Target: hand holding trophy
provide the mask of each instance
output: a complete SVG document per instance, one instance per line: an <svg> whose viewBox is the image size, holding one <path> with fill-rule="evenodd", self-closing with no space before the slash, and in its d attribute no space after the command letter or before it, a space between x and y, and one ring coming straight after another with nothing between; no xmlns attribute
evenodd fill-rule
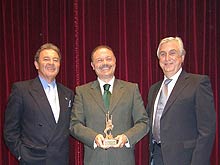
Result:
<svg viewBox="0 0 220 165"><path fill-rule="evenodd" d="M112 115L109 114L109 111L106 115L106 127L104 131L105 135L104 143L103 141L105 147L107 148L115 146L117 144L117 140L113 138L112 132L114 125L113 127L112 119Z"/></svg>

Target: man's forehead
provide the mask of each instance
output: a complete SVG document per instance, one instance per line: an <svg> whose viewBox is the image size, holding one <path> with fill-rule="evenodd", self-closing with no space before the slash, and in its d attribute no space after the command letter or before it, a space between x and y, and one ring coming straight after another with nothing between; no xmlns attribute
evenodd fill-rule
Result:
<svg viewBox="0 0 220 165"><path fill-rule="evenodd" d="M45 49L41 51L40 54L44 55L48 54L49 56L49 54L54 55L58 55L58 54L55 50L51 49Z"/></svg>
<svg viewBox="0 0 220 165"><path fill-rule="evenodd" d="M104 48L102 48L98 50L93 54L96 56L103 56L101 55L110 56L114 56L112 51L108 49Z"/></svg>
<svg viewBox="0 0 220 165"><path fill-rule="evenodd" d="M177 48L178 49L179 48L178 43L177 41L173 40L171 41L169 41L161 44L160 49L160 50L165 49L176 49Z"/></svg>

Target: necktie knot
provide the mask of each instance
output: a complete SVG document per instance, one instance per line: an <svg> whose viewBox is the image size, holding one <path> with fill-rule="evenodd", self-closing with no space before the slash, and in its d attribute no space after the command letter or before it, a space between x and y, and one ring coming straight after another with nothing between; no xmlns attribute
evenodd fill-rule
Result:
<svg viewBox="0 0 220 165"><path fill-rule="evenodd" d="M166 79L164 82L164 83L166 86L173 80L171 79Z"/></svg>
<svg viewBox="0 0 220 165"><path fill-rule="evenodd" d="M103 86L105 91L109 91L109 89L111 85L110 84L106 84Z"/></svg>
<svg viewBox="0 0 220 165"><path fill-rule="evenodd" d="M48 84L48 90L50 97L54 95L54 88L52 84Z"/></svg>
<svg viewBox="0 0 220 165"><path fill-rule="evenodd" d="M51 88L53 87L52 84L48 84L48 87Z"/></svg>

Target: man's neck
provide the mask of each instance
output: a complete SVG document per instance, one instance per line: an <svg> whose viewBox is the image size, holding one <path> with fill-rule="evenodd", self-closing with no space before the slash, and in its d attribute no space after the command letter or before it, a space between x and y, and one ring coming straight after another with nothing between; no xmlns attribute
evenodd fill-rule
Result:
<svg viewBox="0 0 220 165"><path fill-rule="evenodd" d="M114 76L107 78L100 78L100 77L98 78L106 83L110 83L108 82L112 80Z"/></svg>

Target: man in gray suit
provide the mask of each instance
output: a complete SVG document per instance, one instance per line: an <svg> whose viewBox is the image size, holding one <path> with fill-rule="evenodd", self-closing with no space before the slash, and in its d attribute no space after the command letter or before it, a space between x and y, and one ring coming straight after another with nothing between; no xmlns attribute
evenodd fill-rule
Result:
<svg viewBox="0 0 220 165"><path fill-rule="evenodd" d="M36 54L34 63L36 68L38 71L38 76L34 79L13 84L12 91L9 98L5 115L4 137L7 145L14 156L18 159L20 164L25 165L65 165L69 164L69 128L70 114L72 107L73 97L73 92L61 84L56 82L55 78L59 71L61 56L59 48L49 42L40 47Z"/></svg>
<svg viewBox="0 0 220 165"><path fill-rule="evenodd" d="M182 41L179 37L169 37L163 39L160 43L157 51L157 55L159 60L159 64L164 74L164 79L154 84L149 90L147 110L150 116L151 125L150 138L150 143L151 163L154 165L210 165L210 156L215 135L215 125L216 123L214 105L213 95L210 81L208 76L188 73L183 70L182 66L185 56L185 52ZM168 82L169 79L169 84L164 82ZM164 95L166 99L164 100Z"/></svg>
<svg viewBox="0 0 220 165"><path fill-rule="evenodd" d="M84 156L84 164L87 165L135 165L134 150L135 144L146 135L149 129L149 122L137 84L123 81L115 78L114 75L116 64L116 59L111 48L103 45L95 48L92 53L91 58L91 66L98 76L97 80L78 87L76 89L76 95L73 106L70 124L71 135L77 139L84 143L84 147L85 151ZM108 83L110 86L109 90L111 94L109 109L104 105L103 96L104 91L103 86ZM106 132L110 131L110 136L113 136L117 143L110 146L104 145L105 137L104 130Z"/></svg>

